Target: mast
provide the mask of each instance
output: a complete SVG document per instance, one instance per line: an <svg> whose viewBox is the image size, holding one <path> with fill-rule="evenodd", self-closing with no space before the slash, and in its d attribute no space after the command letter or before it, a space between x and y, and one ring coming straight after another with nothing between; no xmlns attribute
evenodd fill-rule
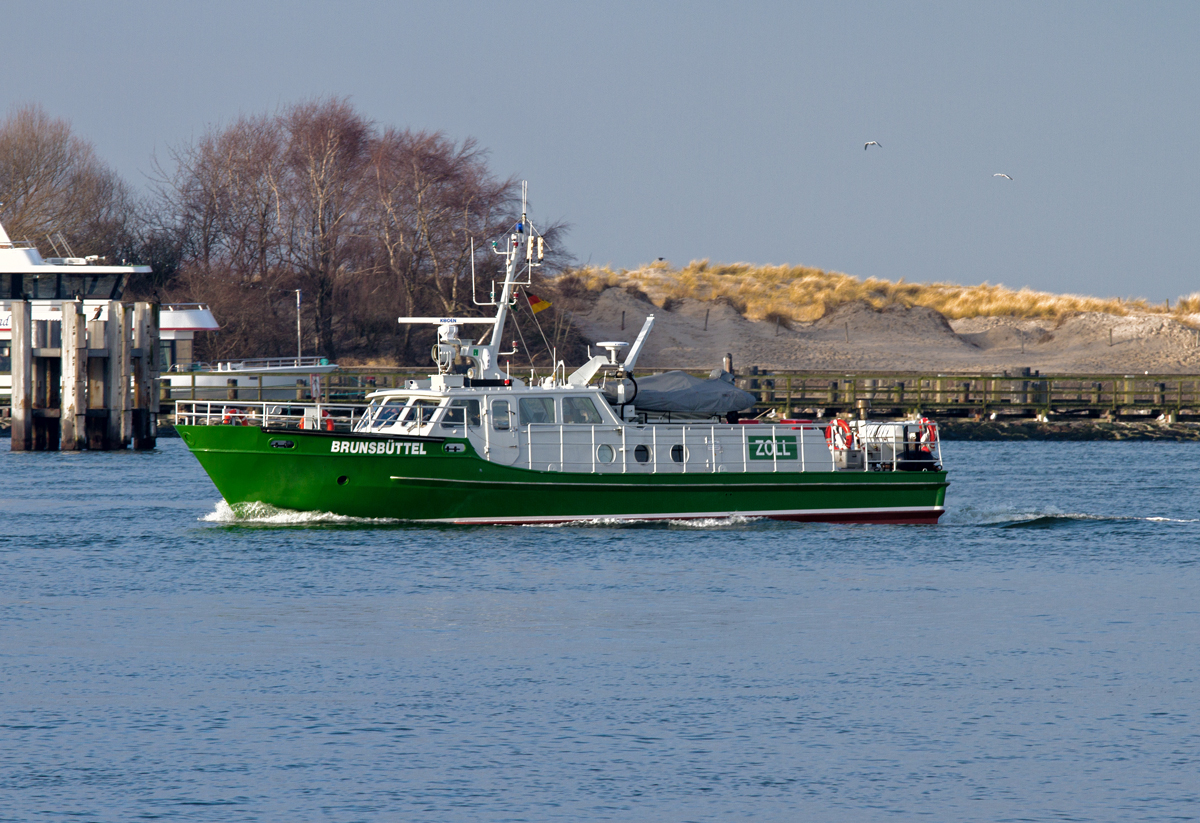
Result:
<svg viewBox="0 0 1200 823"><path fill-rule="evenodd" d="M544 239L527 219L527 181L522 181L522 206L520 219L504 240L505 246L501 249L499 240L492 240L492 251L505 259L505 273L499 299L495 299L495 291L493 283L493 301L478 304L497 306L494 318L425 317L398 317L400 323L429 324L438 325L438 343L434 350L434 359L441 373L448 371L456 359L463 358L472 361L473 378L499 379L508 377L499 367L499 357L514 352L502 352L501 347L509 308L514 298L516 286L530 284L533 268L542 265L545 249ZM459 339L459 326L467 324L492 325L492 331L487 343ZM520 282L518 277L521 262L525 263L526 282Z"/></svg>

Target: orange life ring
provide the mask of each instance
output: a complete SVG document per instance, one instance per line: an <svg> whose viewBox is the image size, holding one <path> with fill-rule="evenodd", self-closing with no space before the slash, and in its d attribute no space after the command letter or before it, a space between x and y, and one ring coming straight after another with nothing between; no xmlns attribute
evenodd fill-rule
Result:
<svg viewBox="0 0 1200 823"><path fill-rule="evenodd" d="M225 425L247 425L245 416L241 414L239 409L226 407L222 423Z"/></svg>
<svg viewBox="0 0 1200 823"><path fill-rule="evenodd" d="M854 449L854 432L845 420L838 418L826 429L826 437L832 447L839 450Z"/></svg>
<svg viewBox="0 0 1200 823"><path fill-rule="evenodd" d="M937 431L936 426L929 418L922 417L919 422L919 426L921 447L923 451L930 452L932 448L937 442Z"/></svg>

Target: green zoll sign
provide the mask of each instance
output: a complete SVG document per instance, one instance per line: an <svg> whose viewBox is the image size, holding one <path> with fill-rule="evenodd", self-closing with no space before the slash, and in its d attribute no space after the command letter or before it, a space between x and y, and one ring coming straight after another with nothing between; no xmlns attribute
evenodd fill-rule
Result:
<svg viewBox="0 0 1200 823"><path fill-rule="evenodd" d="M747 439L748 456L750 460L796 459L797 455L797 438L793 436L750 435Z"/></svg>

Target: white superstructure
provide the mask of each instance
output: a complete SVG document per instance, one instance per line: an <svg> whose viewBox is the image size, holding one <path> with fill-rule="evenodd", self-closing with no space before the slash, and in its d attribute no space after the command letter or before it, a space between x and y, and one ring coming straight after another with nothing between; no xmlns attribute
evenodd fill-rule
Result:
<svg viewBox="0 0 1200 823"><path fill-rule="evenodd" d="M434 317L401 317L398 322L438 326L438 342L432 350L438 373L427 380L412 380L405 388L373 392L366 413L354 421L353 432L412 436L466 438L487 461L539 471L617 473L893 471L941 464L935 425L925 419L893 423L782 421L741 421L720 419L682 421L637 412L633 370L655 320L651 314L622 362L616 357L628 344L616 341L598 343L609 355L597 355L569 374L563 361L555 363L551 375L527 384L501 363L505 321L517 287L531 283L532 270L541 264L545 243L528 219L523 205L522 216L501 247L491 244L506 266L498 297L493 283L492 299L475 304L496 307L494 318ZM598 374L615 381L608 394L592 382ZM484 326L486 336L478 341L465 336L464 329Z"/></svg>

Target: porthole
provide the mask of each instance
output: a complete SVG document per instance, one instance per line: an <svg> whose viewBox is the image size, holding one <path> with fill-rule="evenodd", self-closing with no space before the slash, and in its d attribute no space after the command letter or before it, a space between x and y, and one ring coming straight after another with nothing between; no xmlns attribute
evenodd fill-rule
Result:
<svg viewBox="0 0 1200 823"><path fill-rule="evenodd" d="M681 444L677 444L672 446L670 453L672 461L677 463L681 463L685 461L687 457L687 453L684 446Z"/></svg>
<svg viewBox="0 0 1200 823"><path fill-rule="evenodd" d="M650 461L650 452L648 447L644 445L638 445L634 451L635 460L640 463L645 463Z"/></svg>
<svg viewBox="0 0 1200 823"><path fill-rule="evenodd" d="M615 454L611 446L604 444L597 447L596 456L598 461L602 463L610 463L613 461Z"/></svg>
<svg viewBox="0 0 1200 823"><path fill-rule="evenodd" d="M349 478L343 475L338 477L337 480L338 485L345 485L349 482Z"/></svg>

